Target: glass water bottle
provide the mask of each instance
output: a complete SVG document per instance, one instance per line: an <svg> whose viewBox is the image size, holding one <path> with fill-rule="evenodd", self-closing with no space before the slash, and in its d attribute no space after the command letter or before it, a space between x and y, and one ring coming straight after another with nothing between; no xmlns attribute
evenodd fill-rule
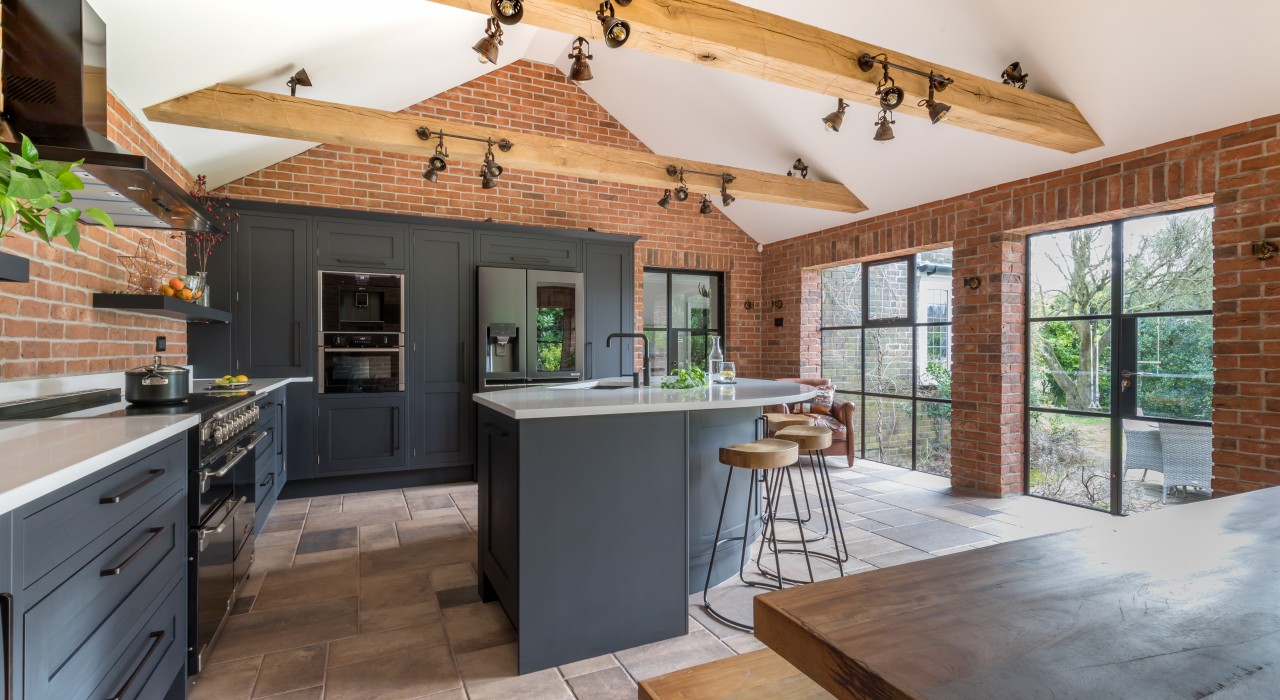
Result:
<svg viewBox="0 0 1280 700"><path fill-rule="evenodd" d="M715 380L719 377L724 359L724 354L721 347L721 338L717 334L709 337L712 343L708 356L707 376L709 380Z"/></svg>

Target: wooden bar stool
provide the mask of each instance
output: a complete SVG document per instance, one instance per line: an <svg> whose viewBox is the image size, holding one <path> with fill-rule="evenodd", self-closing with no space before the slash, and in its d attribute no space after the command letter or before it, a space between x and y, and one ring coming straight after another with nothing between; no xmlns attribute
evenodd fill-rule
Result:
<svg viewBox="0 0 1280 700"><path fill-rule="evenodd" d="M709 615L726 624L747 631L753 631L753 626L730 618L716 611L710 602L708 593L718 550L723 543L738 541L742 543L739 566L739 579L746 585L780 590L783 586L782 580L754 581L745 577L747 553L751 548L749 536L753 510L762 521L760 557L763 553L764 541L771 535L776 538L776 529L771 527L776 510L777 499L768 500L764 513L757 506L757 472L769 472L775 470L785 470L798 461L799 449L795 442L767 438L720 448L719 461L730 468L720 511L703 593L703 605ZM721 538L728 498L735 472L748 469L749 488L741 536ZM776 543L774 543L775 566L780 570L781 566Z"/></svg>
<svg viewBox="0 0 1280 700"><path fill-rule="evenodd" d="M765 437L774 437L778 431L795 426L812 426L814 422L813 417L803 414L767 412L763 414L765 423ZM805 523L810 523L812 510L809 501L807 487L803 470L800 474L805 509L802 517L798 508L794 517L784 517L780 519L786 522ZM772 491L772 485L766 485L765 498L767 499Z"/></svg>
<svg viewBox="0 0 1280 700"><path fill-rule="evenodd" d="M819 506L822 511L823 521L823 539L829 532L832 537L835 556L823 553L814 553L814 555L827 559L837 564L841 576L844 576L843 563L848 561L849 555L832 483L823 451L832 446L833 434L829 429L821 426L809 425L787 427L775 434L775 439L790 441L797 445L798 450L808 452L818 488Z"/></svg>

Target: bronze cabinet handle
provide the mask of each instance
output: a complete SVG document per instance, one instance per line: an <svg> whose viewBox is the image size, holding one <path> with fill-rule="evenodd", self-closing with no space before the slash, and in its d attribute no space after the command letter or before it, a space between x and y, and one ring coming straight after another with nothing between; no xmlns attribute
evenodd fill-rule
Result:
<svg viewBox="0 0 1280 700"><path fill-rule="evenodd" d="M148 547L157 540L160 534L164 532L166 528L162 527L155 527L148 530L150 537L136 550L117 566L100 570L100 577L106 577L118 575L122 573L137 560Z"/></svg>
<svg viewBox="0 0 1280 700"><path fill-rule="evenodd" d="M146 477L127 489L114 496L105 496L100 498L99 505L117 504L133 495L158 478L167 471L163 469L155 469L149 471Z"/></svg>

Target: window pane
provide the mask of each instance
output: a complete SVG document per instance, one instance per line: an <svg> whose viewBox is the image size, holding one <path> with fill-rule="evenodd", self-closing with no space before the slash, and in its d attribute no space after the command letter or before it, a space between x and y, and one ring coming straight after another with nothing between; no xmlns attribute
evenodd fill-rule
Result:
<svg viewBox="0 0 1280 700"><path fill-rule="evenodd" d="M668 335L665 328L652 329L647 327L644 332L648 340L651 357L651 374L667 374L668 362L668 356L667 345Z"/></svg>
<svg viewBox="0 0 1280 700"><path fill-rule="evenodd" d="M1109 321L1097 320L1049 321L1031 323L1029 338L1031 363L1030 376L1030 405L1086 411L1106 411L1110 410L1111 362L1111 325Z"/></svg>
<svg viewBox="0 0 1280 700"><path fill-rule="evenodd" d="M951 476L951 404L918 400L916 404L916 470L946 476Z"/></svg>
<svg viewBox="0 0 1280 700"><path fill-rule="evenodd" d="M1029 418L1030 493L1060 501L1106 510L1110 509L1110 418L1051 414L1032 411Z"/></svg>
<svg viewBox="0 0 1280 700"><path fill-rule="evenodd" d="M1125 275L1124 279L1125 311L1136 313L1159 311L1210 310L1212 306L1212 235L1213 213L1210 209L1191 213L1149 217L1124 223Z"/></svg>
<svg viewBox="0 0 1280 700"><path fill-rule="evenodd" d="M865 429L866 433L865 458L870 460L901 467L910 468L912 456L912 404L911 400L881 398L868 396L865 401L867 410Z"/></svg>
<svg viewBox="0 0 1280 700"><path fill-rule="evenodd" d="M856 264L822 270L822 316L821 323L822 327L845 326L857 326L862 324L862 264Z"/></svg>
<svg viewBox="0 0 1280 700"><path fill-rule="evenodd" d="M1138 318L1138 369L1140 373L1136 378L1138 413L1143 416L1203 420L1210 420L1213 381L1212 316Z"/></svg>
<svg viewBox="0 0 1280 700"><path fill-rule="evenodd" d="M1030 276L1029 285L1030 317L1105 315L1110 313L1112 257L1111 226L1105 226L1032 237L1029 243Z"/></svg>
<svg viewBox="0 0 1280 700"><path fill-rule="evenodd" d="M870 329L866 330L866 375L864 379L865 391L911 397L912 387L912 327Z"/></svg>
<svg viewBox="0 0 1280 700"><path fill-rule="evenodd" d="M915 320L917 323L951 321L952 269L952 248L938 250L921 253L916 256L916 295L917 311Z"/></svg>
<svg viewBox="0 0 1280 700"><path fill-rule="evenodd" d="M937 398L951 398L951 325L917 327L917 360L919 365L916 372L917 384L917 396Z"/></svg>
<svg viewBox="0 0 1280 700"><path fill-rule="evenodd" d="M906 319L908 315L908 264L906 260L895 262L868 266L868 320Z"/></svg>
<svg viewBox="0 0 1280 700"><path fill-rule="evenodd" d="M718 286L715 277L708 275L672 273L671 277L672 299L671 311L673 328L716 329L718 324L716 311L719 307Z"/></svg>
<svg viewBox="0 0 1280 700"><path fill-rule="evenodd" d="M645 272L643 292L644 304L644 326L649 327L665 327L667 323L667 273Z"/></svg>
<svg viewBox="0 0 1280 700"><path fill-rule="evenodd" d="M822 332L822 376L827 378L841 391L862 391L861 342L862 330L835 330Z"/></svg>
<svg viewBox="0 0 1280 700"><path fill-rule="evenodd" d="M709 333L690 331L674 331L676 346L673 361L669 366L673 369L686 369L697 367L707 371L707 357L710 347Z"/></svg>

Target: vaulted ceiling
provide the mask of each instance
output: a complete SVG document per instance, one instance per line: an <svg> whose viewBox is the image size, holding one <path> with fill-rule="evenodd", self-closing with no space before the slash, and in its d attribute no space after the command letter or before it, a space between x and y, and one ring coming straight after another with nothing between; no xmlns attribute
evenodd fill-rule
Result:
<svg viewBox="0 0 1280 700"><path fill-rule="evenodd" d="M1106 145L1072 155L902 115L893 142L873 143L875 109L851 104L840 134L826 133L819 119L835 107L831 97L631 50L593 46L595 79L581 87L654 151L743 168L783 173L798 155L813 167L809 176L844 183L870 207L858 216L741 199L724 212L752 237L769 242L1141 148L1280 111L1273 89L1275 67L1274 28L1280 25L1280 2L1245 2L1231 6L1187 0L1083 0L1069 5L1005 0L854 2L847 0L737 0L743 4L993 79L1009 61L1019 60L1032 78L1028 89L1075 103ZM496 69L475 60L470 48L483 31L483 16L421 0L227 0L89 0L108 25L109 87L133 111L219 82L282 92L288 75L305 66L316 85L304 91L308 98L398 111ZM190 171L208 174L213 185L231 181L308 149L314 144L156 123L147 126ZM521 25L508 28L499 67L523 58L568 68L569 35Z"/></svg>

